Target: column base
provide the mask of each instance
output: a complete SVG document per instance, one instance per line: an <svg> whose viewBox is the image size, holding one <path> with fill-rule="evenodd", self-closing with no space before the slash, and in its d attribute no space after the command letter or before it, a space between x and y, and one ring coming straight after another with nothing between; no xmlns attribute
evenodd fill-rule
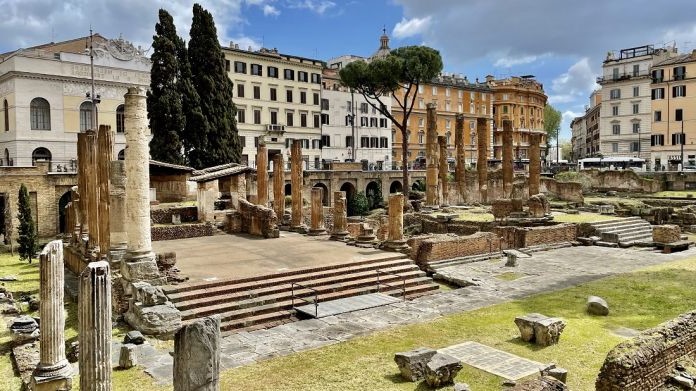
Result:
<svg viewBox="0 0 696 391"><path fill-rule="evenodd" d="M133 294L132 283L137 282L146 282L154 286L166 284L166 278L162 277L157 266L154 253L150 251L144 252L133 252L129 251L125 255L120 267L125 294L129 296Z"/></svg>
<svg viewBox="0 0 696 391"><path fill-rule="evenodd" d="M308 233L308 230L306 226L304 225L300 225L296 226L291 226L289 230L292 232L294 232L304 234Z"/></svg>
<svg viewBox="0 0 696 391"><path fill-rule="evenodd" d="M349 237L349 233L348 231L344 231L342 232L332 232L330 238L331 240L340 241L347 241Z"/></svg>
<svg viewBox="0 0 696 391"><path fill-rule="evenodd" d="M407 251L411 248L406 244L406 240L401 239L403 240L390 240L386 241L383 245L383 249L389 251L400 252Z"/></svg>
<svg viewBox="0 0 696 391"><path fill-rule="evenodd" d="M320 229L310 229L308 233L309 236L321 236L326 235L328 234L326 230L327 229L322 228Z"/></svg>
<svg viewBox="0 0 696 391"><path fill-rule="evenodd" d="M72 389L72 376L73 374L72 367L66 359L64 359L56 365L43 367L39 365L32 375L29 387L31 391L48 391L63 390L67 391Z"/></svg>

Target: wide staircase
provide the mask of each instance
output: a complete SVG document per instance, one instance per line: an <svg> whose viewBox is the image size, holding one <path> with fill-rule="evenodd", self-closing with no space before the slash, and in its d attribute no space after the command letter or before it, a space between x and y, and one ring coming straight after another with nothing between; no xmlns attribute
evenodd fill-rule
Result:
<svg viewBox="0 0 696 391"><path fill-rule="evenodd" d="M648 243L652 243L652 227L650 223L639 217L629 217L625 218L598 222L590 224L596 231L602 242L615 243L621 247L626 247Z"/></svg>
<svg viewBox="0 0 696 391"><path fill-rule="evenodd" d="M211 315L220 315L223 335L238 331L272 327L284 323L297 320L295 308L315 301L319 303L337 299L377 292L400 298L409 299L433 293L439 289L437 285L409 259L401 255L349 263L291 270L286 272L245 278L195 282L184 284L164 287L165 294L182 314L182 318L185 322Z"/></svg>

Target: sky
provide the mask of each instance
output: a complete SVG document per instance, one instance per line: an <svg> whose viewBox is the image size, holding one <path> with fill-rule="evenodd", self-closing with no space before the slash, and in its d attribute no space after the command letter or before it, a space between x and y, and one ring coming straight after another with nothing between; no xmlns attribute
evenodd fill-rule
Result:
<svg viewBox="0 0 696 391"><path fill-rule="evenodd" d="M409 45L426 45L437 49L443 57L444 71L465 75L472 81L490 74L499 77L532 74L543 84L550 103L563 114L561 140L570 139L570 120L583 114L591 92L599 87L595 81L607 52L650 44L660 47L675 44L681 53L696 49L696 0L665 0L661 2L642 0L283 0L203 0L199 3L213 14L221 43L227 46L232 40L242 48L276 48L282 53L324 60L345 54L368 56L377 50L383 29L389 34L391 48ZM0 0L4 15L0 25L0 52L88 35L90 27L108 38L122 37L146 49L150 48L159 7L164 8L173 15L179 35L188 40L193 2L180 0Z"/></svg>

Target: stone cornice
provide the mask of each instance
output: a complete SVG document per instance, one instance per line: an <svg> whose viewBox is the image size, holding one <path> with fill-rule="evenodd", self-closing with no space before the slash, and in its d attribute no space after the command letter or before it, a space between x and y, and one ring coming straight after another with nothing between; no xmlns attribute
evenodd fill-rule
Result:
<svg viewBox="0 0 696 391"><path fill-rule="evenodd" d="M90 84L92 80L83 78L68 76L44 74L35 73L18 71L11 71L0 76L0 83L15 78L52 81ZM134 86L149 87L149 84L139 84L131 82L121 82L95 79L95 85L115 87L121 87L125 88ZM145 72L132 71L145 74L147 73Z"/></svg>

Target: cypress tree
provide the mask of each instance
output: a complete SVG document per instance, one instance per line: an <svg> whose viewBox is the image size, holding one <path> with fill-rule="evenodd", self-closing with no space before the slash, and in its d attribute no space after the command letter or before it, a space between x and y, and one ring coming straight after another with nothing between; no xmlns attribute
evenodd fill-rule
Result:
<svg viewBox="0 0 696 391"><path fill-rule="evenodd" d="M182 140L187 164L198 169L204 168L206 163L205 160L207 145L208 131L208 123L202 112L200 102L200 98L193 84L192 79L191 68L188 57L188 52L184 41L179 38L177 44L177 51L179 70L179 76L177 82L177 88L182 100L182 105L185 118L185 124L182 134Z"/></svg>
<svg viewBox="0 0 696 391"><path fill-rule="evenodd" d="M37 236L30 206L29 194L24 184L22 182L18 196L18 211L19 227L18 231L19 235L18 241L19 247L20 260L28 260L30 264L36 251L37 243Z"/></svg>
<svg viewBox="0 0 696 391"><path fill-rule="evenodd" d="M198 4L193 5L193 17L188 48L188 55L191 67L193 85L200 96L201 111L208 124L207 144L205 156L201 156L201 161L204 165L209 166L233 162L239 163L241 159L241 148L237 131L235 118L236 110L233 101L233 85L226 73L224 55L220 47L214 22L212 15Z"/></svg>
<svg viewBox="0 0 696 391"><path fill-rule="evenodd" d="M150 143L150 154L153 159L174 164L183 164L181 133L183 132L185 120L182 108L182 99L177 87L178 62L177 57L177 44L180 39L177 35L172 16L165 9L159 9L159 22L155 27L156 33L153 37L153 47L150 89L147 93L147 104L149 124L152 134L152 139Z"/></svg>

